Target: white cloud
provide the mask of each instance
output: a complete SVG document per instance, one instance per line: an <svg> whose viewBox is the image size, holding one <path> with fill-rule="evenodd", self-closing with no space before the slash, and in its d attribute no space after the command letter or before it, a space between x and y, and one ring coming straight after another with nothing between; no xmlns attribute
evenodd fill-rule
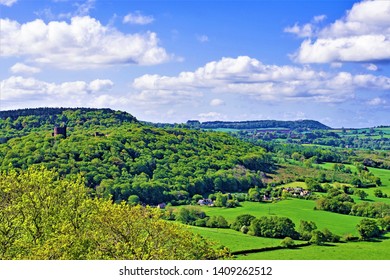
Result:
<svg viewBox="0 0 390 280"><path fill-rule="evenodd" d="M4 5L10 7L18 1L16 0L0 0L0 5Z"/></svg>
<svg viewBox="0 0 390 280"><path fill-rule="evenodd" d="M371 64L365 65L365 68L370 71L377 71L378 69L378 68L375 64L369 63Z"/></svg>
<svg viewBox="0 0 390 280"><path fill-rule="evenodd" d="M315 36L319 29L316 24L320 23L321 22L326 19L326 15L320 15L313 17L313 18L311 22L303 25L298 25L300 24L296 23L292 26L286 27L283 32L294 34L299 37L310 37Z"/></svg>
<svg viewBox="0 0 390 280"><path fill-rule="evenodd" d="M386 61L390 60L390 1L382 1L380 0L368 1L369 0L354 4L351 10L347 11L346 16L323 28L318 30L315 34L317 38L313 40L309 39L304 40L294 57L296 61L303 63L320 63L343 62L365 62ZM304 34L302 27L297 27L289 31L305 37L308 37L314 34Z"/></svg>
<svg viewBox="0 0 390 280"><path fill-rule="evenodd" d="M284 32L294 34L299 37L310 37L312 36L314 31L314 27L313 25L309 23L302 26L301 26L296 23L291 27L286 27L284 30Z"/></svg>
<svg viewBox="0 0 390 280"><path fill-rule="evenodd" d="M197 35L196 38L199 42L204 43L208 42L209 40L208 36L203 34L204 35Z"/></svg>
<svg viewBox="0 0 390 280"><path fill-rule="evenodd" d="M89 15L90 11L91 10L95 8L95 0L87 0L83 3L76 3L72 5L76 7L76 10L66 13L62 13L57 16L60 19L70 19L77 16L80 17Z"/></svg>
<svg viewBox="0 0 390 280"><path fill-rule="evenodd" d="M20 73L21 74L35 74L40 72L41 71L39 68L26 65L22 63L15 63L10 69L11 72L16 74Z"/></svg>
<svg viewBox="0 0 390 280"><path fill-rule="evenodd" d="M1 101L11 101L25 100L27 103L30 100L39 100L43 103L50 102L56 102L59 104L64 103L73 105L83 105L84 101L92 98L92 96L108 90L113 87L113 82L109 80L94 80L90 82L80 81L66 82L57 84L38 80L33 78L26 78L18 76L12 76L7 79L1 81Z"/></svg>
<svg viewBox="0 0 390 280"><path fill-rule="evenodd" d="M56 67L68 69L78 69L93 68L121 64L131 64L150 65L163 63L171 58L165 50L159 46L159 41L156 34L152 32L141 34L137 33L133 34L124 34L113 28L103 25L97 20L88 16L82 17L73 17L69 23L62 21L52 21L47 24L38 19L33 21L22 24L12 20L6 19L0 19L2 28L0 56L17 57L22 56L37 63L50 64Z"/></svg>
<svg viewBox="0 0 390 280"><path fill-rule="evenodd" d="M126 15L123 19L123 23L127 23L139 25L146 25L151 23L154 21L154 17L152 16L148 16L142 15L140 11L136 11L135 13L130 13Z"/></svg>
<svg viewBox="0 0 390 280"><path fill-rule="evenodd" d="M325 15L317 15L319 16L314 16L313 21L316 23L318 23L323 21L328 17Z"/></svg>
<svg viewBox="0 0 390 280"><path fill-rule="evenodd" d="M219 99L214 99L212 101L211 99L210 105L212 106L216 106L214 107L224 105L225 103L223 100Z"/></svg>
<svg viewBox="0 0 390 280"><path fill-rule="evenodd" d="M372 106L376 106L383 105L387 104L386 100L382 99L378 97L374 98L373 99L368 101L367 104Z"/></svg>
<svg viewBox="0 0 390 280"><path fill-rule="evenodd" d="M174 96L173 100L180 100L180 98L188 98L192 94L206 91L221 94L225 93L246 95L261 100L281 101L286 100L311 100L321 102L342 102L354 97L354 91L361 89L384 90L390 89L390 78L385 76L363 75L353 75L347 72L330 73L321 71L317 72L308 67L279 66L275 65L266 65L255 59L245 56L234 58L226 58L208 63L193 72L182 72L177 76L144 75L134 80L133 87L140 92L139 97L152 102L159 100L169 102L164 96Z"/></svg>

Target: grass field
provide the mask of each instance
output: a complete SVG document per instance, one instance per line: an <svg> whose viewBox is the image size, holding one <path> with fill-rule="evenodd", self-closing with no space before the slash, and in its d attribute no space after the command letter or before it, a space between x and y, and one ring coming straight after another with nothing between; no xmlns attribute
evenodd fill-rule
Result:
<svg viewBox="0 0 390 280"><path fill-rule="evenodd" d="M280 239L257 237L249 235L230 229L203 228L201 227L190 227L190 230L193 232L201 235L212 241L216 242L217 246L221 246L222 245L228 247L232 252L240 250L254 249L257 248L271 247L280 245L281 241ZM300 243L298 240L297 244Z"/></svg>
<svg viewBox="0 0 390 280"><path fill-rule="evenodd" d="M328 246L313 246L298 248L264 252L237 256L237 259L244 260L319 260L390 260L390 234L388 234L379 242L354 242L335 244Z"/></svg>
<svg viewBox="0 0 390 280"><path fill-rule="evenodd" d="M310 200L296 199L288 199L273 203L242 202L242 207L232 208L215 208L205 207L201 208L206 212L207 215L212 216L220 215L225 217L231 224L238 215L246 214L250 214L256 217L271 215L285 216L291 218L297 227L299 224L300 220L315 221L319 229L327 228L334 233L342 236L349 233L358 236L356 226L362 218L353 216L339 214L323 211L313 210L315 202Z"/></svg>

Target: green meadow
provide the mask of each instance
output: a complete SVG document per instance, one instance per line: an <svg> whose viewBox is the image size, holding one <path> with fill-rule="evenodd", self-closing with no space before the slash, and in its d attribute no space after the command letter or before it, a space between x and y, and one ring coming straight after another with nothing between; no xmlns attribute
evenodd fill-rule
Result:
<svg viewBox="0 0 390 280"><path fill-rule="evenodd" d="M306 247L262 252L237 256L237 259L244 260L320 260L390 260L390 234L386 234L381 240L358 242L353 242L332 244L325 246L317 246L313 245Z"/></svg>
<svg viewBox="0 0 390 280"><path fill-rule="evenodd" d="M346 234L358 235L356 228L356 226L362 218L353 216L345 215L323 211L314 210L315 202L316 201L300 199L288 199L273 203L243 202L241 207L233 208L201 207L203 211L205 211L208 216L215 216L220 215L226 218L228 222L232 223L237 216L244 214L250 214L256 217L259 217L269 215L276 215L290 218L298 227L300 220L314 221L319 229L327 228L334 233L342 236Z"/></svg>
<svg viewBox="0 0 390 280"><path fill-rule="evenodd" d="M242 250L247 250L251 249L268 247L272 247L280 245L281 240L279 239L259 237L253 236L246 234L230 229L209 228L189 226L190 230L195 233L199 234L212 241L216 243L216 246L225 246L229 248L232 252ZM295 243L299 244L299 241Z"/></svg>

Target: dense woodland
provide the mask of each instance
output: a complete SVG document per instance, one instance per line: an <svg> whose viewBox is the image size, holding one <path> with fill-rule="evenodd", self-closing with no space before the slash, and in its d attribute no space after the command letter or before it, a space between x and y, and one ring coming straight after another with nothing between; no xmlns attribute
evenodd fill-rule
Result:
<svg viewBox="0 0 390 280"><path fill-rule="evenodd" d="M91 188L96 196L103 197L112 196L115 201L127 200L130 195L137 195L143 203L154 205L164 202L185 203L196 194L204 195L218 191L229 192L247 191L251 187L262 185L261 172L272 169L273 165L271 156L265 152L263 148L254 146L223 133L209 132L175 128L169 129L160 129L140 124L130 115L115 112L77 109L79 110L64 110L49 120L41 115L31 115L2 119L0 124L4 136L27 132L31 121L34 131L25 136L11 138L0 146L1 170L12 168L26 169L30 166L41 164L49 169L55 169L63 176L69 178L80 173L86 178L86 185ZM66 139L61 135L52 137L52 123L65 122L68 128ZM39 114L38 109L33 114Z"/></svg>

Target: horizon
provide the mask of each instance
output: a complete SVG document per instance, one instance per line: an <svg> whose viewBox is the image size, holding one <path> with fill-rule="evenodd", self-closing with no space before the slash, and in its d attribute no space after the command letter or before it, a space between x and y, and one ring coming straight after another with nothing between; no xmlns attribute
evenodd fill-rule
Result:
<svg viewBox="0 0 390 280"><path fill-rule="evenodd" d="M390 125L390 1L371 0L355 1L296 0L220 1L114 1L92 0L72 1L64 0L25 1L19 0L0 0L1 19L0 82L0 111L39 107L73 107L107 108L124 111L145 122L160 123L184 123L188 120L211 121L233 121L278 120L285 121L314 120L333 128L364 128Z"/></svg>
<svg viewBox="0 0 390 280"><path fill-rule="evenodd" d="M290 120L270 119L236 120L220 120L204 121L200 121L196 119L190 119L183 122L152 122L144 120L138 119L133 113L122 110L117 110L107 107L94 108L92 107L35 107L33 108L23 108L4 110L0 110L0 114L2 112L22 110L50 109L59 109L72 110L83 109L104 110L121 111L131 115L133 117L139 122L149 123L156 124L167 124L172 125L181 124L185 124L190 121L198 121L202 124L210 122L233 123L247 122L270 121L292 122L309 121L319 122L321 124L326 125L318 120L312 119L302 119ZM346 129L362 129L382 127L390 127L390 125L384 124L370 127L332 127L328 126L331 130Z"/></svg>

